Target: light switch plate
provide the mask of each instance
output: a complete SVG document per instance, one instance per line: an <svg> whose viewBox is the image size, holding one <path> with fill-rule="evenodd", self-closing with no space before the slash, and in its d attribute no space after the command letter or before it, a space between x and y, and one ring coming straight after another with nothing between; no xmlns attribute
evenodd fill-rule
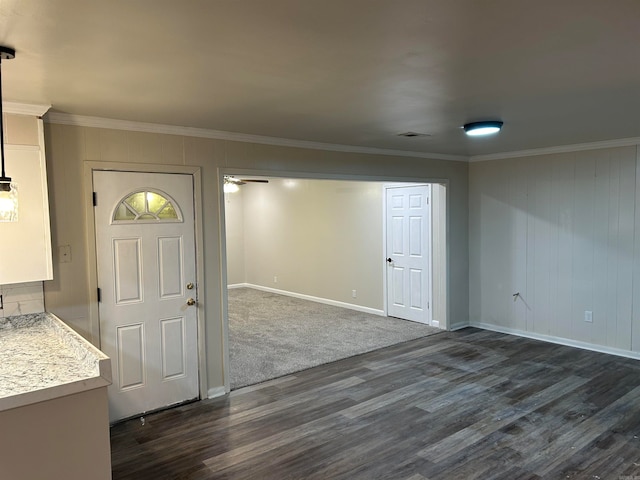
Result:
<svg viewBox="0 0 640 480"><path fill-rule="evenodd" d="M59 261L61 263L70 263L71 261L71 249L70 245L64 245L58 247L58 251Z"/></svg>

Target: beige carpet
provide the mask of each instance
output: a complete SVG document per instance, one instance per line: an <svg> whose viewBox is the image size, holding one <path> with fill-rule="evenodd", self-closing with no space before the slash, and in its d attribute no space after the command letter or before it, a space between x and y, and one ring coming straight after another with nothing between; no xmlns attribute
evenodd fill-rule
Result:
<svg viewBox="0 0 640 480"><path fill-rule="evenodd" d="M438 333L442 330L414 322L374 315L248 288L229 289L229 332L231 389L258 383L312 367L421 337Z"/></svg>

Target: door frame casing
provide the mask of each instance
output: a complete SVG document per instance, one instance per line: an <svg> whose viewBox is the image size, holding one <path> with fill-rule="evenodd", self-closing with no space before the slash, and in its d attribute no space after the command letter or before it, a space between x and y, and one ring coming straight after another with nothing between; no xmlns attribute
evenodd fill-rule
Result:
<svg viewBox="0 0 640 480"><path fill-rule="evenodd" d="M97 298L98 283L95 214L93 206L93 171L117 171L125 173L141 173L184 174L192 176L193 188L194 216L194 231L196 266L197 295L204 290L204 257L203 253L204 241L201 168L196 166L180 166L153 164L142 164L94 161L85 161L83 175L84 204L86 208L85 214L87 242L88 285L90 294L89 303L89 315L91 342L96 346L100 347L100 325L99 308ZM198 301L196 311L198 355L198 377L199 393L201 400L208 397L206 354L205 313L202 304Z"/></svg>
<svg viewBox="0 0 640 480"><path fill-rule="evenodd" d="M445 218L444 227L446 241L444 245L445 251L445 271L446 277L444 281L445 315L440 321L440 328L446 330L450 328L449 312L451 311L451 299L450 248L449 243L451 214L450 179L439 177L424 177L398 176L375 174L333 174L315 171L274 170L255 168L251 169L229 166L221 166L217 168L218 182L218 192L220 209L218 219L219 223L221 258L221 293L222 313L224 385L226 393L230 393L229 364L229 330L228 307L227 278L227 254L225 216L226 212L223 185L225 175L248 176L255 176L315 180L334 180L376 182L387 184L442 184L445 188ZM386 273L383 277L384 287L384 307L386 313ZM382 268L386 269L384 258L386 252L382 252L383 263ZM432 303L432 316L434 311Z"/></svg>
<svg viewBox="0 0 640 480"><path fill-rule="evenodd" d="M431 326L433 318L433 279L434 275L433 266L433 235L432 200L431 201L432 193L430 188L429 195L429 211L430 209L427 241L429 286L428 295L429 308L428 309L428 318L425 324ZM383 241L382 250L383 260L387 259L387 238L388 232L387 211L388 207L387 200L387 190L393 188L431 186L432 182L403 182L401 183L386 183L382 185L383 195L382 194L383 208ZM384 315L388 317L388 266L386 260L383 263L383 307Z"/></svg>

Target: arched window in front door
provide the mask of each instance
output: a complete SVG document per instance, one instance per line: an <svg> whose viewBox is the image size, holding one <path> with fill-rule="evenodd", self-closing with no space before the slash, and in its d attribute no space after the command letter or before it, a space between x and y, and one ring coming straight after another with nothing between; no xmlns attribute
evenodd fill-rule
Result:
<svg viewBox="0 0 640 480"><path fill-rule="evenodd" d="M165 193L157 190L147 189L142 189L130 193L119 202L114 211L112 217L112 223L156 222L182 222L183 220L179 207L173 199Z"/></svg>

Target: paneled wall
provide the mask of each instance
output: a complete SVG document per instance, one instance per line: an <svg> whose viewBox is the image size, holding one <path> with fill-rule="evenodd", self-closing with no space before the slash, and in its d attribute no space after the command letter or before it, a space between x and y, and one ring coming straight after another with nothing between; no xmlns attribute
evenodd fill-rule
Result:
<svg viewBox="0 0 640 480"><path fill-rule="evenodd" d="M640 230L640 210L636 211L636 196L639 191L636 146L481 162L470 164L469 224L470 228L470 322L504 330L511 330L537 336L545 336L618 350L640 352ZM592 322L585 322L585 311L592 312Z"/></svg>

